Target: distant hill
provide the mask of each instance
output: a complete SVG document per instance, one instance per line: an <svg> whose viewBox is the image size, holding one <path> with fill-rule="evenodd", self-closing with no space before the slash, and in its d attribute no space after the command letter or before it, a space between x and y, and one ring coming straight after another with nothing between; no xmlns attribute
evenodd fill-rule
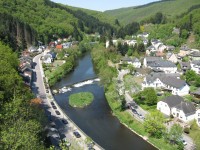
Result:
<svg viewBox="0 0 200 150"><path fill-rule="evenodd" d="M118 9L105 11L104 13L112 16L115 17L121 22L125 24L127 24L134 21L140 21L153 15L158 12L161 12L169 17L173 17L181 14L187 11L192 6L200 4L200 0L162 0L164 1L155 2L140 6L131 7Z"/></svg>
<svg viewBox="0 0 200 150"><path fill-rule="evenodd" d="M0 28L0 33L4 33L5 36L1 36L0 40L8 41L6 35L4 31L8 31L8 33L10 29L12 32L10 36L11 38L16 40L23 39L24 41L20 40L19 43L23 43L32 44L32 40L27 41L28 37L32 36L36 39L43 42L47 43L55 38L61 37L67 37L72 35L75 40L82 40L84 32L88 34L98 32L101 34L108 33L113 33L115 29L114 24L114 19L107 18L105 14L98 12L76 8L71 7L64 5L55 3L48 0L0 0L0 16L6 16L1 19L0 25L5 22ZM28 30L21 31L15 28L18 24L22 23L26 26L24 27L30 28L32 32L25 32ZM17 38L22 34L19 35L17 31L19 31L24 34L23 38ZM16 19L17 24L12 23L13 17L15 21ZM7 30L5 24L9 25L9 28Z"/></svg>

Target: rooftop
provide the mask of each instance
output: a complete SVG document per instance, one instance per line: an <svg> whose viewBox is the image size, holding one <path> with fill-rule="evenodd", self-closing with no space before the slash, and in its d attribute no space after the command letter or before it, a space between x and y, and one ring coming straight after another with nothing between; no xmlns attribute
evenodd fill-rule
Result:
<svg viewBox="0 0 200 150"><path fill-rule="evenodd" d="M181 97L176 95L172 95L172 96L167 97L164 99L162 101L168 104L169 107L173 107L181 103L182 102L184 102L184 99Z"/></svg>

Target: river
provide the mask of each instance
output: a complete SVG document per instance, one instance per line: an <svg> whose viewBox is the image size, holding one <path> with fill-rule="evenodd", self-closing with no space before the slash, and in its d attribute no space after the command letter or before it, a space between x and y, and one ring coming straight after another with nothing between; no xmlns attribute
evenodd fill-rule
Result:
<svg viewBox="0 0 200 150"><path fill-rule="evenodd" d="M100 145L107 150L156 150L156 148L151 145L120 123L116 117L112 115L111 110L106 100L103 88L96 83L95 84L87 85L80 87L74 88L68 92L55 95L55 99L59 105L63 110L82 130L96 142ZM54 88L58 88L89 79L97 77L97 76L93 68L93 64L92 63L90 54L89 53L82 57L78 60L78 64L74 71L68 75L56 84ZM68 102L68 97L73 93L82 92L84 91L88 91L93 93L94 97L94 101L88 106L82 109L78 108L74 108L70 106Z"/></svg>

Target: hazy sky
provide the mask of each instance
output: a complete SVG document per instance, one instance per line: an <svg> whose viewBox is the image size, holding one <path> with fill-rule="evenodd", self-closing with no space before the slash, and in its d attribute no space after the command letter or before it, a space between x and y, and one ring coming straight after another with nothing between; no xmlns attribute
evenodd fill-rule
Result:
<svg viewBox="0 0 200 150"><path fill-rule="evenodd" d="M95 10L102 11L113 9L125 7L136 6L149 3L155 1L159 1L157 0L95 0L97 1L93 0L50 0L59 3L66 4L72 6L84 8Z"/></svg>

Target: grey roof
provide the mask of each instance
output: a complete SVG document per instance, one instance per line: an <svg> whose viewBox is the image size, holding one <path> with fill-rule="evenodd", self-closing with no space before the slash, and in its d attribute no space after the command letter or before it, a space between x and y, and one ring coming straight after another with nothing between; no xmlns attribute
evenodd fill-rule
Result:
<svg viewBox="0 0 200 150"><path fill-rule="evenodd" d="M185 114L189 114L197 112L196 111L196 109L194 105L190 102L181 102L181 103L175 106L175 108L176 108L183 111Z"/></svg>
<svg viewBox="0 0 200 150"><path fill-rule="evenodd" d="M151 83L155 81L157 78L161 80L162 83L163 81L163 83L172 87L178 88L179 89L186 85L186 82L183 80L176 78L180 76L179 74L173 74L157 73L151 73L151 74L146 76L146 79L147 83Z"/></svg>
<svg viewBox="0 0 200 150"><path fill-rule="evenodd" d="M186 84L186 82L184 80L178 79L174 77L164 77L162 78L161 79L161 80L163 83L172 87L178 88L179 89L185 86Z"/></svg>
<svg viewBox="0 0 200 150"><path fill-rule="evenodd" d="M188 46L187 45L183 45L180 49L181 50L187 51L190 50Z"/></svg>
<svg viewBox="0 0 200 150"><path fill-rule="evenodd" d="M168 97L167 97L164 99L162 101L168 104L169 107L173 107L181 103L182 102L184 102L184 99L181 97L177 95L173 95Z"/></svg>
<svg viewBox="0 0 200 150"><path fill-rule="evenodd" d="M148 47L147 50L155 49L156 48L152 45Z"/></svg>
<svg viewBox="0 0 200 150"><path fill-rule="evenodd" d="M200 60L196 60L192 61L192 64L199 66L200 66Z"/></svg>
<svg viewBox="0 0 200 150"><path fill-rule="evenodd" d="M190 62L181 62L180 65L183 70L187 70L191 68Z"/></svg>
<svg viewBox="0 0 200 150"><path fill-rule="evenodd" d="M200 52L199 51L195 51L191 53L190 52L190 56L195 57L200 57Z"/></svg>
<svg viewBox="0 0 200 150"><path fill-rule="evenodd" d="M155 60L157 61L150 62L149 61L148 66L153 67L176 67L176 66L173 62L165 60Z"/></svg>
<svg viewBox="0 0 200 150"><path fill-rule="evenodd" d="M140 62L138 58L134 58L133 61L134 62Z"/></svg>
<svg viewBox="0 0 200 150"><path fill-rule="evenodd" d="M152 62L158 60L162 60L162 58L160 57L146 57L147 64L148 62Z"/></svg>

